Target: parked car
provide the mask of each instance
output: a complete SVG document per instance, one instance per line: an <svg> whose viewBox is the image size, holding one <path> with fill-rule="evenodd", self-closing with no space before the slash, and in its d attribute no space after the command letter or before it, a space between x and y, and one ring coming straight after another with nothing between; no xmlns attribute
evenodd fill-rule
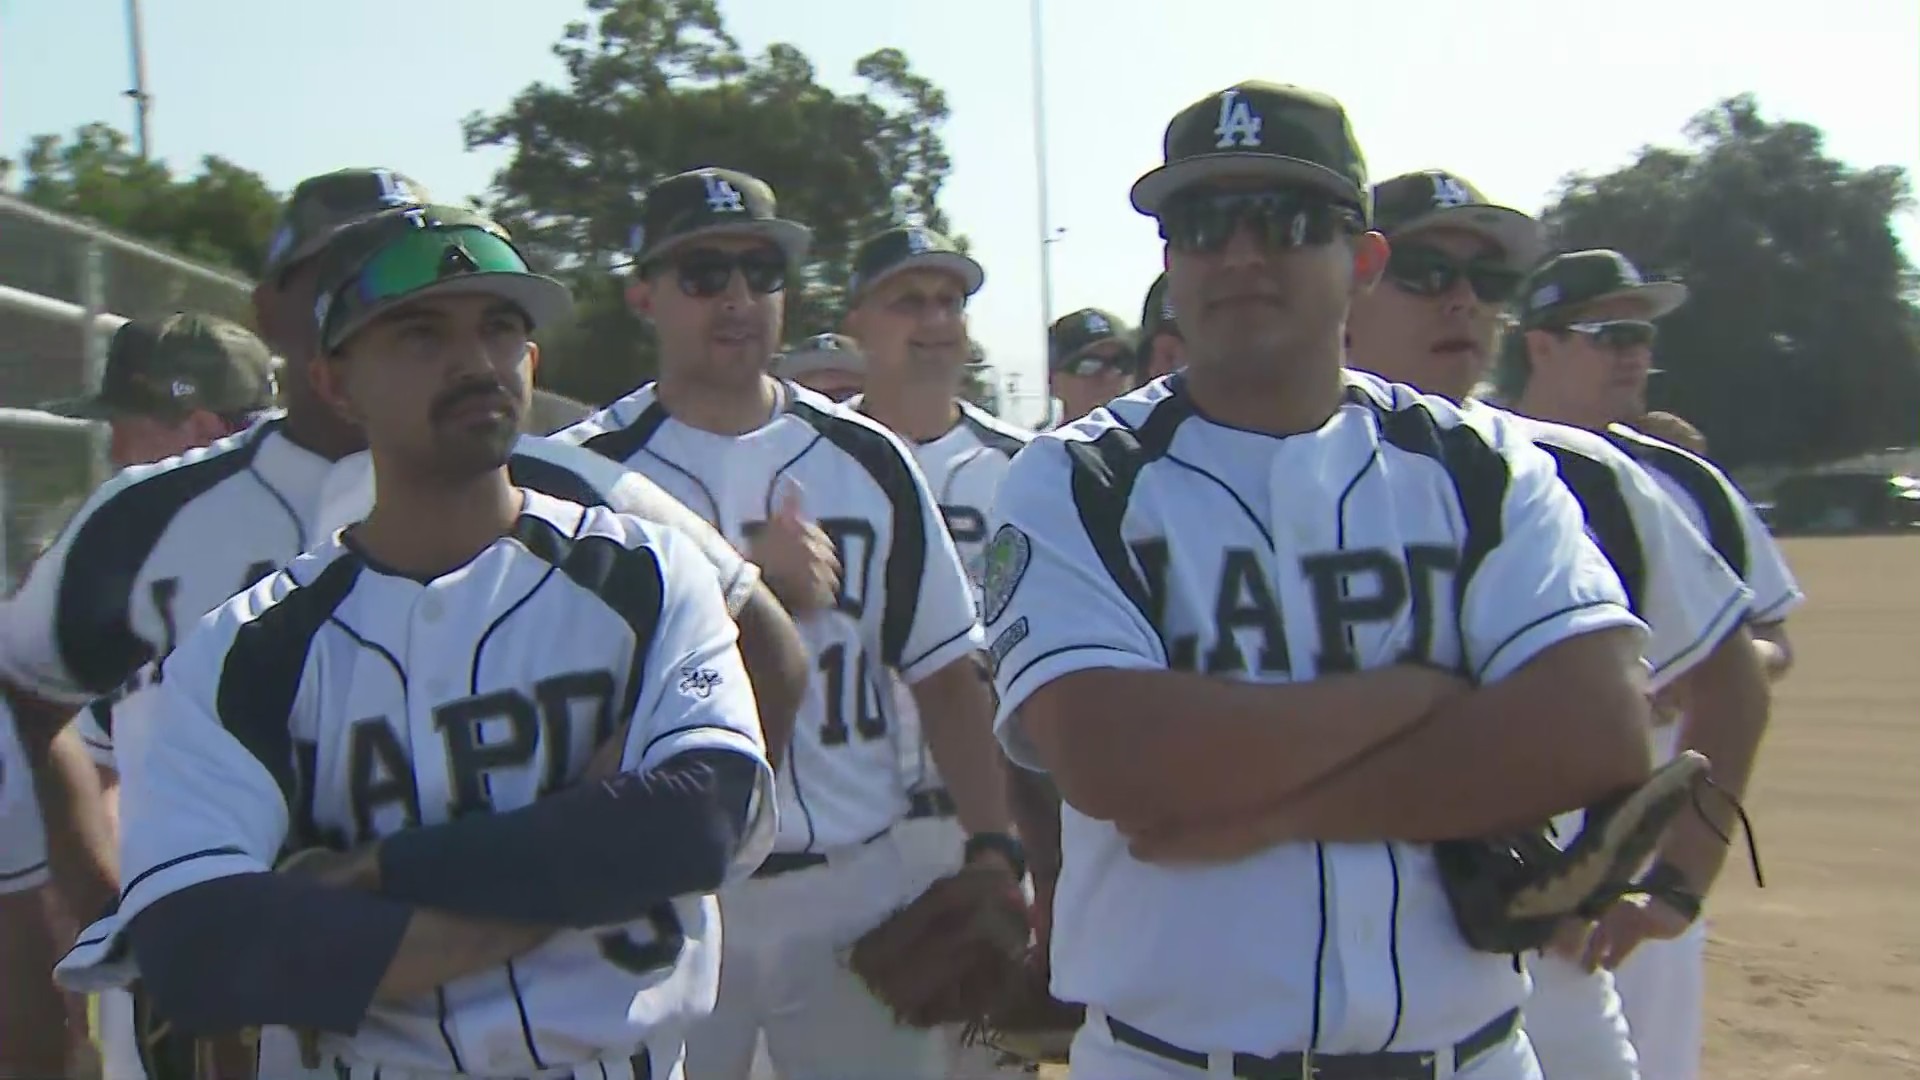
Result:
<svg viewBox="0 0 1920 1080"><path fill-rule="evenodd" d="M1779 533L1846 533L1920 529L1920 478L1903 473L1847 470L1802 473L1787 477L1775 487L1766 518L1770 527Z"/></svg>

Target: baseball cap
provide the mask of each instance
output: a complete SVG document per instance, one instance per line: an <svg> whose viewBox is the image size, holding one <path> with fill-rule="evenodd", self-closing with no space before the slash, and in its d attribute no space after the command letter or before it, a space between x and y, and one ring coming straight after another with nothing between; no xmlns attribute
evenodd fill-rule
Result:
<svg viewBox="0 0 1920 1080"><path fill-rule="evenodd" d="M334 231L343 226L381 212L400 207L430 204L431 199L426 189L402 173L384 168L347 168L302 180L288 197L274 229L261 276L272 279L314 255Z"/></svg>
<svg viewBox="0 0 1920 1080"><path fill-rule="evenodd" d="M367 323L401 305L436 295L482 293L499 297L519 306L536 328L565 317L573 306L570 291L558 281L533 273L501 227L477 211L450 206L433 205L387 211L337 230L316 254L319 264L314 318L322 350L330 353Z"/></svg>
<svg viewBox="0 0 1920 1080"><path fill-rule="evenodd" d="M631 233L628 243L637 263L646 264L694 237L718 235L745 235L766 238L782 250L792 262L805 258L813 233L804 225L778 217L775 192L765 181L740 171L721 168L703 168L670 176L651 186L643 200L640 223Z"/></svg>
<svg viewBox="0 0 1920 1080"><path fill-rule="evenodd" d="M1576 309L1600 301L1633 296L1648 306L1647 318L1656 318L1666 315L1684 303L1689 293L1685 286L1675 281L1644 281L1640 272L1623 254L1606 248L1559 254L1535 270L1522 287L1519 321L1524 328L1533 329L1561 323Z"/></svg>
<svg viewBox="0 0 1920 1080"><path fill-rule="evenodd" d="M1221 177L1264 177L1320 190L1335 199L1358 208L1370 220L1366 166L1343 107L1330 96L1296 86L1260 81L1242 82L1193 103L1176 115L1164 132L1164 165L1140 177L1131 190L1132 204L1140 213L1156 217L1166 198L1181 189Z"/></svg>
<svg viewBox="0 0 1920 1080"><path fill-rule="evenodd" d="M984 283L984 270L980 264L960 250L951 240L939 232L919 226L904 226L885 231L862 242L855 253L847 291L850 301L894 274L909 270L924 269L950 273L961 281L968 297L977 292Z"/></svg>
<svg viewBox="0 0 1920 1080"><path fill-rule="evenodd" d="M1180 332L1168 292L1168 276L1163 271L1154 281L1147 292L1142 311L1139 336L1143 347L1160 334L1167 333L1179 336Z"/></svg>
<svg viewBox="0 0 1920 1080"><path fill-rule="evenodd" d="M198 312L182 312L157 320L136 320L121 325L110 340L100 388L96 394L42 404L40 410L72 418L107 420L119 414L176 418L199 408L229 416L273 407L277 389L273 355L259 338L238 323Z"/></svg>
<svg viewBox="0 0 1920 1080"><path fill-rule="evenodd" d="M1124 323L1112 314L1098 309L1086 308L1069 314L1056 321L1049 329L1049 366L1055 370L1067 370L1079 367L1074 362L1083 358L1090 349L1110 341L1120 342L1129 352L1116 359L1102 359L1097 366L1110 367L1129 367L1131 362L1132 337Z"/></svg>
<svg viewBox="0 0 1920 1080"><path fill-rule="evenodd" d="M1478 189L1459 176L1440 170L1427 170L1395 176L1376 185L1372 192L1375 227L1390 239L1434 228L1456 229L1478 235L1498 245L1510 270L1525 272L1536 265L1547 250L1545 229L1537 220L1520 211L1491 202Z"/></svg>
<svg viewBox="0 0 1920 1080"><path fill-rule="evenodd" d="M840 371L862 375L866 373L866 360L858 342L849 336L835 333L821 333L775 356L772 365L772 374L784 378L792 378L821 371Z"/></svg>

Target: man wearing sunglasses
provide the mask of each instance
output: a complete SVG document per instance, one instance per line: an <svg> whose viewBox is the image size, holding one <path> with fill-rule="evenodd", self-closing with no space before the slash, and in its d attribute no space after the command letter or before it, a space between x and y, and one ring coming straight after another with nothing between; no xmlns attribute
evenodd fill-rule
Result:
<svg viewBox="0 0 1920 1080"><path fill-rule="evenodd" d="M1178 114L1165 132L1165 164L1134 184L1132 202L1161 225L1172 302L1186 343L1186 367L1032 443L1012 464L997 501L984 608L997 674L1000 738L1015 762L1051 773L1061 792L1064 859L1052 953L1054 996L1088 1005L1071 1057L1075 1076L1443 1076L1512 1080L1539 1076L1517 1018L1528 984L1510 956L1473 951L1455 923L1433 845L1528 827L1647 781L1641 626L1545 455L1496 414L1470 415L1343 366L1343 335L1354 297L1381 276L1388 249L1371 225L1365 166L1341 105L1302 88L1247 81L1208 96ZM1635 860L1622 848L1599 861L1613 875Z"/></svg>
<svg viewBox="0 0 1920 1080"><path fill-rule="evenodd" d="M341 1075L597 1073L631 1079L676 1076L687 1026L711 1007L719 973L715 889L756 866L772 835L772 775L724 595L703 555L678 531L516 487L509 474L538 356L531 330L567 315L572 299L560 283L533 274L497 225L469 211L432 205L392 210L335 232L318 253L315 393L367 435L379 485L372 511L206 618L165 661L165 680L121 721L126 887L116 912L86 935L61 970L69 978L124 979L128 956L157 1003L185 1031L204 1033L273 1024L310 1031L304 1066Z"/></svg>
<svg viewBox="0 0 1920 1080"><path fill-rule="evenodd" d="M1708 755L1717 776L1737 790L1745 780L1739 762L1749 762L1767 718L1767 691L1744 620L1752 595L1689 522L1684 512L1630 456L1596 434L1565 426L1516 418L1519 428L1552 456L1560 479L1578 500L1591 534L1625 586L1632 609L1650 628L1645 654L1652 693L1685 698L1691 705L1680 734L1661 739ZM1389 179L1374 188L1376 223L1393 247L1383 283L1356 305L1349 325L1350 363L1441 396L1467 409L1487 409L1469 399L1490 364L1498 313L1545 247L1544 231L1536 220L1492 203L1468 182L1451 174L1430 170ZM1534 986L1525 1011L1525 1027L1548 1079L1632 1080L1641 1075L1610 967L1619 959L1590 944L1589 926L1568 925L1553 950L1529 961ZM1648 910L1677 923L1679 906L1697 902L1692 892L1655 881L1651 896L1626 900L1635 918ZM1571 840L1581 824L1577 813L1556 821L1557 835Z"/></svg>
<svg viewBox="0 0 1920 1080"><path fill-rule="evenodd" d="M859 342L850 336L833 333L821 333L775 356L771 371L777 377L795 382L842 404L862 392L866 382L867 360Z"/></svg>
<svg viewBox="0 0 1920 1080"><path fill-rule="evenodd" d="M1498 382L1519 413L1600 432L1647 468L1754 596L1747 620L1756 659L1768 677L1778 680L1792 664L1785 617L1805 599L1790 569L1757 512L1723 471L1700 457L1625 426L1645 412L1644 390L1656 320L1685 302L1685 286L1672 282L1645 282L1631 262L1614 250L1592 250L1561 255L1537 269L1521 289L1523 349L1502 354ZM1645 1076L1685 1080L1698 1074L1703 1028L1705 929L1695 903L1682 912L1656 905L1617 905L1596 928L1586 954L1616 969L1616 982ZM1706 898L1726 857L1727 813L1717 813L1719 828L1701 818L1684 818L1672 831L1649 875L1698 900ZM1713 754L1715 781L1736 799L1742 797L1763 730L1749 726ZM1664 727L1662 751L1690 724ZM1684 715L1690 704L1683 699L1669 703Z"/></svg>
<svg viewBox="0 0 1920 1080"><path fill-rule="evenodd" d="M287 362L282 381L286 410L203 453L114 479L90 499L9 604L7 632L31 643L0 648L0 682L49 702L48 715L62 720L89 696L100 695L80 714L79 735L111 782L114 715L139 708L141 663L168 654L199 615L367 512L374 500L372 465L360 428L318 395L313 379L322 354L312 315L319 297L317 254L340 228L426 197L420 186L386 169L346 169L307 179L296 187L284 209L253 303L264 336ZM530 438L519 443L511 465L516 483L576 502L599 503L689 532L711 562L738 614L742 648L776 755L806 676L805 658L791 621L751 565L709 527L645 478L564 443ZM102 999L102 1041L112 1073L168 1080L193 1071L192 1041L168 1038L157 1025L125 1039L112 1033L134 1022L121 994ZM261 1039L262 1068L268 1076L290 1066L292 1046L282 1029L268 1029Z"/></svg>
<svg viewBox="0 0 1920 1080"><path fill-rule="evenodd" d="M1126 326L1113 314L1088 307L1059 318L1049 329L1050 390L1060 404L1060 420L1063 425L1084 416L1131 388L1137 359L1133 343Z"/></svg>
<svg viewBox="0 0 1920 1080"><path fill-rule="evenodd" d="M939 1032L900 1025L841 959L841 950L911 899L923 883L905 860L893 831L910 809L901 782L893 680L907 683L963 831L968 864L1006 875L1010 889L1023 873L1019 845L1011 839L1000 757L990 732L990 694L980 675L973 591L925 476L899 439L873 420L768 373L789 269L806 253L811 230L780 217L769 185L734 169L705 168L663 179L646 194L629 298L660 340L659 377L562 436L644 472L748 550L801 626L816 663L779 788L781 825L774 852L750 880L723 892L725 953L719 1003L689 1043L689 1080L736 1080L747 1075L758 1033L777 1069L791 1080L815 1078L943 1078L946 1047Z"/></svg>

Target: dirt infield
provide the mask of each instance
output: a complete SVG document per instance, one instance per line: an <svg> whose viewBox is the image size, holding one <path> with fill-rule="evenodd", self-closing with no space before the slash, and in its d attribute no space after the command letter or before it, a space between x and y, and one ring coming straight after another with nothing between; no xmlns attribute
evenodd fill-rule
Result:
<svg viewBox="0 0 1920 1080"><path fill-rule="evenodd" d="M1799 666L1777 690L1773 724L1750 803L1769 883L1763 891L1732 875L1711 909L1707 1021L1708 1077L1817 1077L1826 1080L1890 1080L1920 1075L1920 538L1786 540L1785 550L1810 599L1789 622Z"/></svg>
<svg viewBox="0 0 1920 1080"><path fill-rule="evenodd" d="M1732 864L1711 910L1705 1076L1716 1080L1768 1077L1831 1080L1907 1080L1920 1075L1920 538L1786 540L1786 552L1810 599L1788 623L1797 649L1797 668L1777 690L1773 724L1749 806L1757 828L1769 887L1756 890L1743 864Z"/></svg>

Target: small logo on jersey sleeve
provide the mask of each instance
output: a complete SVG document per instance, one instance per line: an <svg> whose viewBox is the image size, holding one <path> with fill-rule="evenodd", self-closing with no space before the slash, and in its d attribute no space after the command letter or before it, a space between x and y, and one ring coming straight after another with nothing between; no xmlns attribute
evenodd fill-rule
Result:
<svg viewBox="0 0 1920 1080"><path fill-rule="evenodd" d="M718 671L710 668L682 668L678 687L679 691L683 694L705 699L710 697L714 689L722 683L722 677Z"/></svg>
<svg viewBox="0 0 1920 1080"><path fill-rule="evenodd" d="M1024 532L1011 525L1002 525L993 537L984 553L982 579L982 619L987 625L997 621L1004 612L1027 569L1031 558L1030 541Z"/></svg>

